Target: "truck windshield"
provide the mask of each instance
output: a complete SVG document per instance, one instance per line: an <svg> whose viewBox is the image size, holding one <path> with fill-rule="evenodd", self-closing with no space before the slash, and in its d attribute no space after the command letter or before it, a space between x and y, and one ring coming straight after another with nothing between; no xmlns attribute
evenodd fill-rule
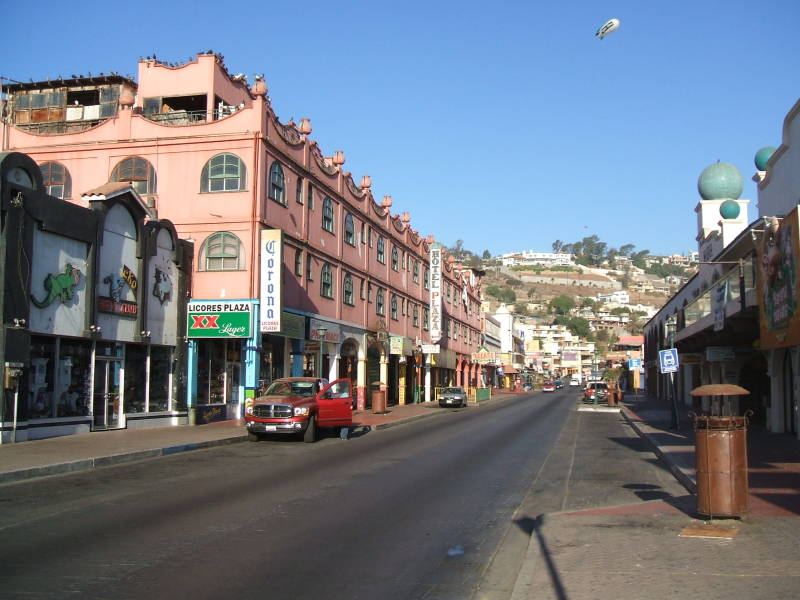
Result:
<svg viewBox="0 0 800 600"><path fill-rule="evenodd" d="M311 381L274 381L266 391L266 395L272 395L287 396L291 395L306 396L313 396L315 392L315 384Z"/></svg>

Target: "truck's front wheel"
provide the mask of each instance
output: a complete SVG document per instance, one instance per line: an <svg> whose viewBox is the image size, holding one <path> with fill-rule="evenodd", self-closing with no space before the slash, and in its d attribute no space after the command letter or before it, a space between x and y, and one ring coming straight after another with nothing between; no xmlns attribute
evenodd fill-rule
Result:
<svg viewBox="0 0 800 600"><path fill-rule="evenodd" d="M317 431L316 418L313 414L309 419L308 425L304 433L303 440L306 443L312 443L316 441L317 437Z"/></svg>

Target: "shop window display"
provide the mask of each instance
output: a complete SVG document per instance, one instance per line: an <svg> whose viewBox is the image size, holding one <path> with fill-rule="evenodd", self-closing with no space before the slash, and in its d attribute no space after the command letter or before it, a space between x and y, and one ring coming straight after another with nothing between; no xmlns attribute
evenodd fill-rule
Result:
<svg viewBox="0 0 800 600"><path fill-rule="evenodd" d="M152 346L150 360L150 377L149 412L165 411L169 409L170 385L170 379L172 355L171 348Z"/></svg>
<svg viewBox="0 0 800 600"><path fill-rule="evenodd" d="M88 416L91 399L91 389L89 383L91 359L91 347L90 343L83 341L61 339L59 355L59 404L57 410L57 416Z"/></svg>
<svg viewBox="0 0 800 600"><path fill-rule="evenodd" d="M198 404L213 404L225 402L225 348L226 340L208 340L198 344L198 379L197 400Z"/></svg>
<svg viewBox="0 0 800 600"><path fill-rule="evenodd" d="M147 381L146 373L147 347L142 345L127 344L125 356L124 395L123 401L124 403L124 412L129 413L140 413L145 412L146 389Z"/></svg>
<svg viewBox="0 0 800 600"><path fill-rule="evenodd" d="M54 387L55 371L54 367L55 349L55 338L33 337L31 345L31 355L28 388L27 410L29 419L50 418L56 416L56 405L54 401Z"/></svg>

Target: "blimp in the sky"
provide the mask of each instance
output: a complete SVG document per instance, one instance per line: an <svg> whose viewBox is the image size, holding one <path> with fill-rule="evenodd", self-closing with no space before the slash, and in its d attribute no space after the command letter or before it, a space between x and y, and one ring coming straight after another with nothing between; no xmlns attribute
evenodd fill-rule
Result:
<svg viewBox="0 0 800 600"><path fill-rule="evenodd" d="M608 21L599 29L597 31L595 35L601 39L605 36L613 32L619 28L620 22L618 18L613 18Z"/></svg>

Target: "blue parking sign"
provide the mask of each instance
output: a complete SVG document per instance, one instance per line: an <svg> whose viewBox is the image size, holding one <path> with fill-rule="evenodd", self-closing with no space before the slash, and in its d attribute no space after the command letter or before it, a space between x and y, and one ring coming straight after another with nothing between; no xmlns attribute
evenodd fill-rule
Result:
<svg viewBox="0 0 800 600"><path fill-rule="evenodd" d="M660 372L665 373L677 372L679 367L678 353L676 348L673 348L659 351Z"/></svg>

